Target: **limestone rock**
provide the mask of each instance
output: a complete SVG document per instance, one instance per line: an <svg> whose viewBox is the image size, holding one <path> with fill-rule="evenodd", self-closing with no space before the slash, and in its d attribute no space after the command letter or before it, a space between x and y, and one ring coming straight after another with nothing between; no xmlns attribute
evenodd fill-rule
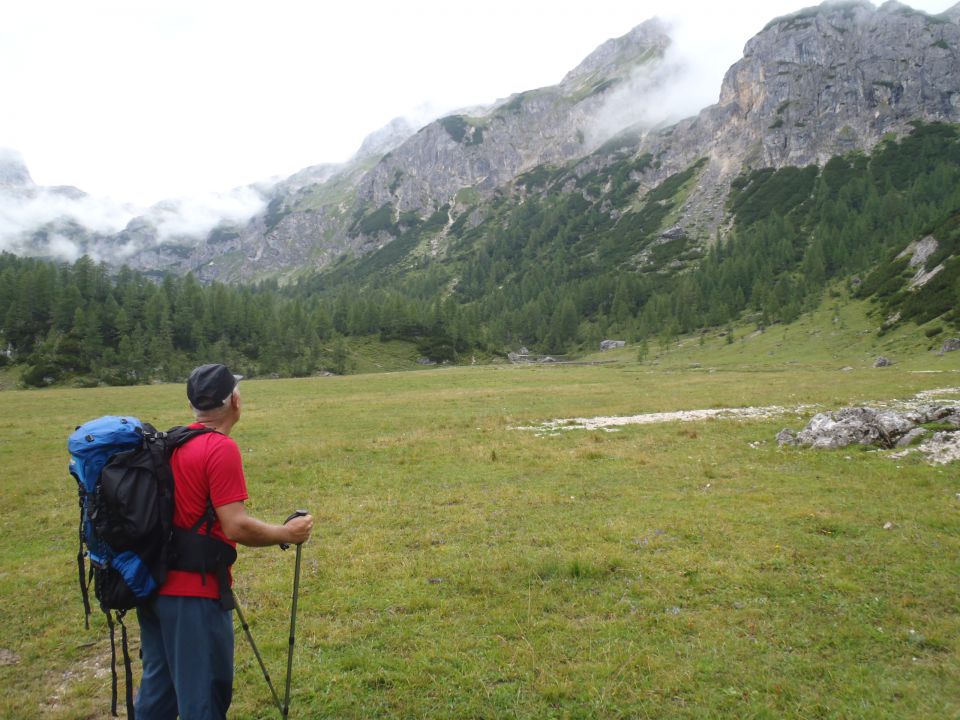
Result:
<svg viewBox="0 0 960 720"><path fill-rule="evenodd" d="M924 428L918 427L911 430L906 433L896 442L895 446L897 449L908 447L914 443L918 439L928 434L929 431Z"/></svg>
<svg viewBox="0 0 960 720"><path fill-rule="evenodd" d="M777 434L776 439L778 446L782 447L785 446L793 446L798 444L797 434L793 430L787 429L783 429Z"/></svg>
<svg viewBox="0 0 960 720"><path fill-rule="evenodd" d="M950 352L960 350L960 338L950 338L945 340L939 352L940 355Z"/></svg>
<svg viewBox="0 0 960 720"><path fill-rule="evenodd" d="M918 449L927 456L930 462L937 465L944 464L960 460L960 433L956 432L938 432L928 441L923 443Z"/></svg>
<svg viewBox="0 0 960 720"><path fill-rule="evenodd" d="M813 417L807 427L797 434L797 443L819 449L837 449L853 444L893 447L900 438L915 427L915 423L903 414L890 410L879 411L864 407L851 407L832 412L820 413Z"/></svg>

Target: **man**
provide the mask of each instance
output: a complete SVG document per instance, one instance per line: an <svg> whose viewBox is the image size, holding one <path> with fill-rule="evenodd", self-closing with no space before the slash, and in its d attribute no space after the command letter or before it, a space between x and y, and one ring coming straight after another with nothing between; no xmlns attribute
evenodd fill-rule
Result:
<svg viewBox="0 0 960 720"><path fill-rule="evenodd" d="M221 589L217 576L230 582L226 568L218 573L171 569L154 602L138 611L141 633L143 674L135 708L138 720L203 720L225 718L232 697L234 640L231 595L228 588ZM242 415L238 380L223 364L207 364L194 369L187 382L187 396L197 421L189 427L205 427L215 431L197 435L174 451L171 461L175 486L174 526L188 532L208 533L234 548L237 544L257 546L304 543L310 536L314 520L309 515L293 518L285 525L267 524L247 514L243 503L248 497L239 449L229 434ZM203 525L204 515L213 525Z"/></svg>

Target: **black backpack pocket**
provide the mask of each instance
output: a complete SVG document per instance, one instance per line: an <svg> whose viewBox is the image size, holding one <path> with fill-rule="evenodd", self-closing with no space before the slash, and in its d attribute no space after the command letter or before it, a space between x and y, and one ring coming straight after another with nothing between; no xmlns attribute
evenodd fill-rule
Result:
<svg viewBox="0 0 960 720"><path fill-rule="evenodd" d="M135 607L139 602L119 571L115 568L94 566L93 574L95 595L105 613L112 609L119 610L126 610Z"/></svg>
<svg viewBox="0 0 960 720"><path fill-rule="evenodd" d="M92 508L91 517L96 533L102 538L118 553L141 545L145 539L158 536L160 524L160 510L157 474L152 455L149 449L137 449L116 455L104 468L100 476L96 502Z"/></svg>

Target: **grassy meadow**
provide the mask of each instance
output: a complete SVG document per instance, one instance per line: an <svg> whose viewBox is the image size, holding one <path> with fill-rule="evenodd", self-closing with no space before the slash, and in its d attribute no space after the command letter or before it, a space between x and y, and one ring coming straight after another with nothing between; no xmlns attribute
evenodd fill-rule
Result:
<svg viewBox="0 0 960 720"><path fill-rule="evenodd" d="M233 433L244 454L253 515L276 522L303 506L317 516L314 539L304 548L290 717L329 718L960 718L960 484L958 469L861 449L827 452L777 447L774 437L782 427L801 428L815 409L764 420L719 420L546 433L515 429L558 418L758 405L817 405L821 409L911 397L922 390L960 386L960 353L937 356L918 332L877 338L854 311L827 310L789 328L735 329L733 342L719 335L652 348L642 364L634 347L602 355L603 365L458 367L340 377L243 381L244 417ZM106 718L109 714L109 641L102 613L85 630L76 576L78 510L64 442L75 424L102 414L133 414L162 428L188 420L182 385L0 392L0 674L2 718ZM285 667L294 553L242 548L235 573L237 594L280 693ZM238 626L234 718L278 716L253 655ZM872 359L885 352L894 366L874 370Z"/></svg>

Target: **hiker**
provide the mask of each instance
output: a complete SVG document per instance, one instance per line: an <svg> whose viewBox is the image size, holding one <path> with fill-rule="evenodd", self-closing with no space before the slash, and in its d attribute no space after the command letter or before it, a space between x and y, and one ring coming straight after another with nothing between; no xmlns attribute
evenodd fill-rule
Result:
<svg viewBox="0 0 960 720"><path fill-rule="evenodd" d="M232 698L234 637L229 569L207 572L171 569L155 600L137 610L140 627L143 673L135 708L137 720L202 720L225 717ZM265 523L247 514L243 503L248 497L239 448L229 434L242 415L238 380L223 364L207 364L194 369L187 382L187 396L196 421L191 427L205 427L214 430L195 437L174 451L171 461L175 487L174 526L195 531L207 523L206 533L231 545L261 546L304 543L310 536L314 519L309 515L295 517L282 525ZM220 587L224 578L228 587Z"/></svg>

